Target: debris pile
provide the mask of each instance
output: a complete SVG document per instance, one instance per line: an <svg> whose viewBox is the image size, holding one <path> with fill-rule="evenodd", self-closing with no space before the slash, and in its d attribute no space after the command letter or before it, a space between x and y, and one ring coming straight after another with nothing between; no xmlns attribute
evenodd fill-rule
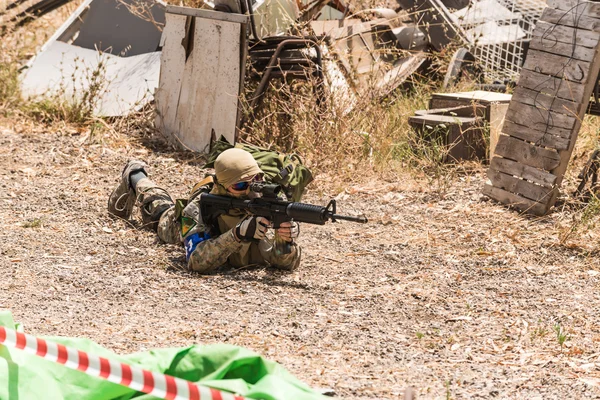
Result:
<svg viewBox="0 0 600 400"><path fill-rule="evenodd" d="M430 53L444 49L455 39L467 46L459 50L449 65L445 85L451 85L469 65L474 73L482 73L488 82L514 81L520 71L528 42L533 36L533 28L545 5L543 0L397 0L401 9L353 10L340 0L329 2L316 0L303 4L290 0L265 0L252 3L247 0L219 0L214 3L214 10L224 14L249 16L239 40L212 43L213 51L206 54L206 65L214 64L213 54L238 50L249 55L253 73L249 76L240 75L239 90L221 93L217 96L232 96L246 92L243 83L247 77L260 83L250 97L251 111L260 106L262 95L271 79L317 79L320 98L327 96L346 103L345 108L350 111L358 98L381 98L402 87L412 74L426 72ZM104 116L123 115L151 101L158 83L162 45L173 40L169 35L180 34L168 29L163 32L165 21L165 4L152 0L87 0L81 6L44 46L35 59L30 62L23 76L23 93L29 97L59 93L71 96L88 91L95 84L86 78L100 68L108 85L98 97L95 114ZM66 3L69 0L35 1L13 0L2 13L23 24ZM234 130L245 121L236 112ZM185 145L196 150L205 148L205 144ZM194 80L204 80L196 66ZM194 30L194 25L186 25L187 38ZM230 122L226 131L215 134L228 136L232 126ZM192 47L182 50L189 57ZM86 67L75 67L80 60ZM169 69L166 75L179 73ZM162 61L163 67L172 61Z"/></svg>
<svg viewBox="0 0 600 400"><path fill-rule="evenodd" d="M411 16L427 34L430 42L434 49L440 51L454 41L463 44L472 55L475 61L481 69L486 80L492 82L515 81L521 69L529 42L533 36L533 30L546 5L544 0L490 0L468 1L418 0L397 0L402 7L412 11Z"/></svg>

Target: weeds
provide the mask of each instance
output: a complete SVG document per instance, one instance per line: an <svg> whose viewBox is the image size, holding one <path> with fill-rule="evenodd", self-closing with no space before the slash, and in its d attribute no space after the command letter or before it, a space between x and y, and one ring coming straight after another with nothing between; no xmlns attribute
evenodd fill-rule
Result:
<svg viewBox="0 0 600 400"><path fill-rule="evenodd" d="M577 231L595 229L597 219L600 214L600 200L595 193L592 193L588 203L580 213L574 213L572 216L572 224L561 236L560 243L564 245Z"/></svg>
<svg viewBox="0 0 600 400"><path fill-rule="evenodd" d="M58 86L57 90L49 96L29 103L24 106L25 112L43 123L49 124L60 121L77 125L87 125L95 121L94 113L106 89L106 62L101 60L95 68L87 68L81 73L76 65L71 75L69 83L63 81ZM82 60L75 59L75 63Z"/></svg>
<svg viewBox="0 0 600 400"><path fill-rule="evenodd" d="M408 95L388 99L384 102L366 97L358 99L352 110L348 112L344 104L338 104L330 99L324 104L318 105L310 83L301 82L285 86L278 83L272 84L263 101L263 106L244 128L241 135L241 140L286 152L292 151L300 153L313 170L320 172L333 172L341 180L350 179L367 171L373 171L384 176L396 176L398 171L408 165L421 170L438 169L440 177L446 172L440 162L442 146L435 146L430 152L425 145L414 146L414 135L406 118L416 109L425 107L426 99L432 89L429 85L416 86Z"/></svg>
<svg viewBox="0 0 600 400"><path fill-rule="evenodd" d="M25 228L40 228L43 224L43 223L42 219L38 218L33 218L35 219L31 219L24 222L22 226Z"/></svg>
<svg viewBox="0 0 600 400"><path fill-rule="evenodd" d="M557 340L562 350L564 344L569 338L569 337L568 333L564 331L563 327L559 324L561 323L556 323L554 327L554 330L556 334Z"/></svg>
<svg viewBox="0 0 600 400"><path fill-rule="evenodd" d="M17 66L13 63L4 63L0 62L0 109L8 109L16 106L20 100L20 95Z"/></svg>
<svg viewBox="0 0 600 400"><path fill-rule="evenodd" d="M532 332L532 337L535 338L542 338L546 336L549 332L546 328L542 326L537 326Z"/></svg>

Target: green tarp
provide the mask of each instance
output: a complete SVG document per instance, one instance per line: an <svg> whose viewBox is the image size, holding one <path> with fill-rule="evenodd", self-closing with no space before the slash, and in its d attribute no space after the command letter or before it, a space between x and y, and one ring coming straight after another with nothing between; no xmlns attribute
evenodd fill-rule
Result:
<svg viewBox="0 0 600 400"><path fill-rule="evenodd" d="M47 337L45 339L116 361L200 383L205 386L236 393L249 398L258 399L293 399L298 400L327 399L294 377L277 363L267 360L252 351L239 347L225 344L213 345L195 345L184 348L174 348L160 349L120 356L87 339L56 337ZM77 400L140 399L147 400L156 398L86 374L6 346L0 345L0 400L38 400L42 399L55 400L70 399ZM0 325L13 329L20 329L14 322L10 311L0 311Z"/></svg>

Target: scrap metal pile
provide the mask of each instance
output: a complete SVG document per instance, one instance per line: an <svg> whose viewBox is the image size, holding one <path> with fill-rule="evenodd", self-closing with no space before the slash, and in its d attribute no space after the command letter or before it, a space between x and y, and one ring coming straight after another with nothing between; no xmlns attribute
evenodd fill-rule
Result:
<svg viewBox="0 0 600 400"><path fill-rule="evenodd" d="M26 66L21 77L23 95L30 97L57 95L72 97L90 94L98 82L99 67L108 86L95 94L94 113L103 116L124 115L154 101L157 113L156 126L177 146L205 153L219 136L235 142L242 126L261 105L264 93L275 78L284 85L295 79L310 80L320 103L325 97L351 111L359 99L380 99L410 84L410 76L426 72L433 53L458 48L448 66L443 85L449 86L467 72L484 86L505 89L508 84L516 87L514 95L492 95L488 92L457 93L432 99L429 110L418 110L409 122L419 134L438 137L451 149L444 161L490 158L490 182L483 191L490 197L541 216L554 205L584 112L600 115L597 53L600 7L597 2L570 0L399 0L397 9L353 10L341 0L225 0L205 1L202 9L166 5L159 0L85 0ZM69 0L15 0L0 11L0 27L23 25L63 4ZM591 160L588 174L595 182L597 167ZM242 97L248 98L249 112L243 111ZM574 81L581 90L573 94Z"/></svg>
<svg viewBox="0 0 600 400"><path fill-rule="evenodd" d="M325 94L346 103L348 111L352 108L357 98L374 98L386 96L403 85L411 75L425 72L431 54L455 42L464 46L448 66L447 85L455 80L471 64L476 64L487 82L514 81L519 73L534 26L546 4L543 0L399 0L396 9L353 10L341 0L331 1L316 0L303 3L292 0L258 1L219 0L205 2L203 8L229 13L249 15L248 23L243 25L248 38L243 45L254 68L248 78L260 81L259 90L251 96L252 106L257 107L269 80L311 79L316 77L325 83ZM110 60L105 65L111 85L95 110L98 115L124 115L151 100L158 85L159 58L164 42L165 4L158 0L86 0L46 44L24 72L23 94L30 97L59 92L69 95L85 91L89 84L80 75L83 70L96 68L101 61L100 55ZM70 0L13 0L0 13L0 25L24 25L66 3ZM87 68L75 68L76 60L84 60ZM129 68L134 57L138 73ZM49 77L40 75L42 70L52 72ZM77 75L76 84L71 84L73 74Z"/></svg>

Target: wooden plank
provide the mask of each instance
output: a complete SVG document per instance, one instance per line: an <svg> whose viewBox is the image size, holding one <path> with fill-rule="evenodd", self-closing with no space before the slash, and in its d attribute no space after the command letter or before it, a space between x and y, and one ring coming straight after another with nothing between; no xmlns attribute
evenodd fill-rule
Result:
<svg viewBox="0 0 600 400"><path fill-rule="evenodd" d="M548 172L522 164L505 158L493 157L490 163L490 168L504 173L510 175L521 177L543 186L551 188L555 185L557 178L556 176Z"/></svg>
<svg viewBox="0 0 600 400"><path fill-rule="evenodd" d="M536 126L531 124L527 118L523 118L519 115L515 115L519 118L513 118L516 116L507 114L505 120L515 123L519 125L526 126L531 129L540 132L545 133L549 133L554 136L560 137L566 139L570 139L572 131L568 129L559 128L555 127L550 127L549 125L543 124Z"/></svg>
<svg viewBox="0 0 600 400"><path fill-rule="evenodd" d="M544 125L541 129L537 129L530 124L516 122L506 118L503 128L503 133L505 129L504 126L506 127L507 132L504 132L514 137L511 130L520 130L524 127L530 130L543 134L548 134L552 136L566 140L570 142L572 132L566 129L556 128L549 129ZM512 125L517 125L513 128Z"/></svg>
<svg viewBox="0 0 600 400"><path fill-rule="evenodd" d="M486 184L483 189L483 194L504 204L506 204L524 212L540 216L547 214L548 209L546 205L522 197L499 188L494 187L488 184Z"/></svg>
<svg viewBox="0 0 600 400"><path fill-rule="evenodd" d="M506 118L522 125L529 126L537 130L541 130L545 132L549 129L559 128L560 129L572 130L576 123L577 119L573 116L558 113L546 110L514 101L511 101ZM557 136L561 136L561 134L557 134Z"/></svg>
<svg viewBox="0 0 600 400"><path fill-rule="evenodd" d="M203 9L171 5L166 5L166 13L171 14L189 16L234 23L241 24L246 24L250 21L248 15L225 12L221 12Z"/></svg>
<svg viewBox="0 0 600 400"><path fill-rule="evenodd" d="M554 170L550 171L557 176L557 186L561 185L563 179L569 163L576 142L583 117L586 110L589 104L592 92L597 83L597 78L600 71L600 56L597 56L590 66L588 74L589 78L585 83L582 98L580 102L582 103L582 108L578 116L577 123L573 130L571 138L571 142L568 149L560 153L561 157L559 165ZM595 7L588 3L585 13L589 16L593 11L596 16L600 16L599 4L595 4ZM549 204L553 205L558 195L558 191L556 191L551 199ZM600 44L596 48L596 52L598 53L600 49ZM574 4L576 7L577 3Z"/></svg>
<svg viewBox="0 0 600 400"><path fill-rule="evenodd" d="M532 182L509 175L491 168L490 167L487 174L494 187L500 188L528 199L541 203L546 203L550 198L554 190L555 189L537 185Z"/></svg>
<svg viewBox="0 0 600 400"><path fill-rule="evenodd" d="M477 119L474 117L463 117L447 115L435 114L421 114L409 118L409 123L412 125L426 125L455 124L460 125L470 123L474 123Z"/></svg>
<svg viewBox="0 0 600 400"><path fill-rule="evenodd" d="M579 102L583 102L585 85L553 77L533 71L526 70L522 70L519 77L518 86L519 86L558 97L564 99Z"/></svg>
<svg viewBox="0 0 600 400"><path fill-rule="evenodd" d="M565 26L557 25L542 21L538 21L532 35L535 37L541 37L547 40L554 40L558 42L570 44L576 43L577 45L591 48L595 48L600 40L600 32L589 31Z"/></svg>
<svg viewBox="0 0 600 400"><path fill-rule="evenodd" d="M491 103L487 108L487 118L489 125L489 158L492 159L495 153L495 148L499 137L501 133L503 124L505 123L506 114L510 103Z"/></svg>
<svg viewBox="0 0 600 400"><path fill-rule="evenodd" d="M464 105L456 107L422 110L416 110L414 114L418 116L433 115L442 115L446 116L455 117L472 118L476 116L481 117L485 117L486 111L486 107L480 105L475 104L471 105Z"/></svg>
<svg viewBox="0 0 600 400"><path fill-rule="evenodd" d="M520 208L541 216L554 205L577 138L578 133L600 70L600 24L593 19L600 18L600 4L570 0L548 0L548 5L555 10L546 10L541 20L537 24L533 34L533 44L525 62L518 85L525 89L517 90L510 107L503 130L512 136L500 136L496 151L498 155L522 164L547 171L556 177L553 190L546 191L547 197L539 197L545 193L538 188L515 180L513 172L508 173L492 168L490 174L496 187L486 186L483 192L505 203L514 203ZM522 137L528 141L535 137L540 137L533 142L541 144L555 136L569 141L566 149L561 148L560 152L521 141L512 135ZM561 109L567 109L576 115L569 116ZM515 193L527 193L528 199ZM564 120L560 115L573 119ZM592 51L582 50L589 47ZM535 131L542 132L542 137ZM564 148L564 140L560 146Z"/></svg>
<svg viewBox="0 0 600 400"><path fill-rule="evenodd" d="M185 49L181 44L186 32L186 16L166 14L166 23L163 31L162 40L164 40L161 57L161 67L159 83L159 87L155 95L156 109L157 111L156 122L157 127L166 138L173 143L177 143L176 135L178 131L178 125L176 119L182 80L186 60Z"/></svg>
<svg viewBox="0 0 600 400"><path fill-rule="evenodd" d="M533 143L539 146L552 148L558 151L565 150L567 149L570 143L570 138L563 138L553 135L549 132L543 132L534 130L526 126L515 124L514 122L506 120L502 129L502 133Z"/></svg>
<svg viewBox="0 0 600 400"><path fill-rule="evenodd" d="M240 32L243 26L236 23L200 18L195 18L195 26L193 48L186 62L181 84L181 90L177 111L178 137L183 147L200 152L208 151L213 131L218 139L222 134L230 143L234 142L237 123L238 99L240 86L241 66Z"/></svg>
<svg viewBox="0 0 600 400"><path fill-rule="evenodd" d="M535 91L522 87L517 87L514 91L512 99L521 103L531 105L548 110L568 115L574 116L578 115L582 105L579 103L563 99L537 91Z"/></svg>
<svg viewBox="0 0 600 400"><path fill-rule="evenodd" d="M496 146L495 153L500 156L516 161L535 168L543 169L550 172L560 164L560 156L557 151L537 146L515 138L510 136L501 135Z"/></svg>
<svg viewBox="0 0 600 400"><path fill-rule="evenodd" d="M590 64L589 62L574 59L560 55L553 54L536 50L529 50L523 68L529 70L579 83L587 81L589 72Z"/></svg>
<svg viewBox="0 0 600 400"><path fill-rule="evenodd" d="M575 27L579 29L594 31L600 31L600 19L587 16L585 13L574 11L567 11L555 9L550 7L546 7L540 19L542 21L564 26Z"/></svg>
<svg viewBox="0 0 600 400"><path fill-rule="evenodd" d="M596 49L580 46L573 46L573 43L562 43L550 38L544 38L539 36L537 37L533 37L530 42L530 49L556 54L562 54L578 60L590 62L592 61L596 53Z"/></svg>
<svg viewBox="0 0 600 400"><path fill-rule="evenodd" d="M558 10L572 12L585 15L589 17L600 18L600 3L578 0L547 0L547 6Z"/></svg>

